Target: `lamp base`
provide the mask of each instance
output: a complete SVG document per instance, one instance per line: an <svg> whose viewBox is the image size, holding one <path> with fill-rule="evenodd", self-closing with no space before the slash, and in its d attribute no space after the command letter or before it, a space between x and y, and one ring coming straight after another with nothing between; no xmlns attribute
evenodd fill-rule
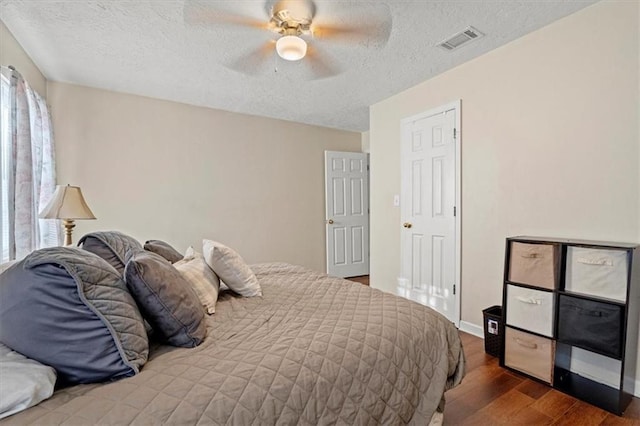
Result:
<svg viewBox="0 0 640 426"><path fill-rule="evenodd" d="M73 219L64 219L63 221L63 225L65 229L65 237L64 246L72 246L72 231L75 226L76 226Z"/></svg>

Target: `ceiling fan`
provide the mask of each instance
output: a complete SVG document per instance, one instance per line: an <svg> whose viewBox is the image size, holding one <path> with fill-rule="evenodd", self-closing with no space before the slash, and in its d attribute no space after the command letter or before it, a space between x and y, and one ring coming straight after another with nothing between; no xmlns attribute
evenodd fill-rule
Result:
<svg viewBox="0 0 640 426"><path fill-rule="evenodd" d="M276 43L276 50L279 56L285 60L294 61L300 60L306 55L307 47L307 43L300 37L302 34L311 35L311 25L316 6L310 1L280 0L273 5L271 18L269 22L269 26L272 31L281 34Z"/></svg>
<svg viewBox="0 0 640 426"><path fill-rule="evenodd" d="M326 42L348 43L349 48L375 48L384 46L389 37L391 28L391 17L388 6L383 3L319 1L319 10L314 0L268 0L265 5L266 18L238 14L229 10L239 6L237 2L222 2L213 0L185 0L184 21L190 25L207 25L228 24L263 30L263 34L270 35L269 40L257 49L231 63L231 68L244 73L254 74L262 62L275 51L280 58L293 62L303 60L308 61L317 79L335 75L340 72L330 54L321 51L320 45ZM243 2L242 7L252 6L258 2ZM255 15L257 11L252 9L250 14Z"/></svg>

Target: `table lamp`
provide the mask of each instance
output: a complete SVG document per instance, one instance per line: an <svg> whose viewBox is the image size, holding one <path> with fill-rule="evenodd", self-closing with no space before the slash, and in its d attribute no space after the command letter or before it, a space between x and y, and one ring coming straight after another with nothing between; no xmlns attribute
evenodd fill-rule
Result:
<svg viewBox="0 0 640 426"><path fill-rule="evenodd" d="M45 208L41 211L39 217L46 219L62 219L65 230L65 240L64 245L68 246L72 245L72 231L75 226L74 220L91 219L96 219L96 218L84 200L80 187L67 185L57 185L52 198Z"/></svg>

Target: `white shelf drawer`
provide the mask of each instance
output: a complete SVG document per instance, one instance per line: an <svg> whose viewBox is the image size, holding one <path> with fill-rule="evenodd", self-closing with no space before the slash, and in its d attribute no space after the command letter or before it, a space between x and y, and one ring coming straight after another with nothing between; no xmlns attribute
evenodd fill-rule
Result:
<svg viewBox="0 0 640 426"><path fill-rule="evenodd" d="M542 380L547 383L552 383L552 375L554 360L554 343L552 340L530 334L506 327L505 334L505 365L512 368L525 373Z"/></svg>
<svg viewBox="0 0 640 426"><path fill-rule="evenodd" d="M607 298L625 302L626 298L628 273L627 256L627 251L623 250L585 248L581 247L567 247L565 290L567 291Z"/></svg>
<svg viewBox="0 0 640 426"><path fill-rule="evenodd" d="M520 287L512 285L507 285L507 310L506 314L507 324L547 336L553 337L553 329L554 293L550 292Z"/></svg>
<svg viewBox="0 0 640 426"><path fill-rule="evenodd" d="M509 275L508 280L512 282L530 285L548 289L554 289L556 285L557 255L557 246L550 244L532 244L517 242L511 242L510 250L509 269Z"/></svg>

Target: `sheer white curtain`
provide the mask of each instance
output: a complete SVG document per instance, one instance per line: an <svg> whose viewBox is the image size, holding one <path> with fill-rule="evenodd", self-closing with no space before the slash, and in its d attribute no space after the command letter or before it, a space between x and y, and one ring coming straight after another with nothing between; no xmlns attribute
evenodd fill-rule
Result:
<svg viewBox="0 0 640 426"><path fill-rule="evenodd" d="M15 69L2 67L1 78L1 114L0 165L1 169L0 194L0 211L2 218L0 229L1 261L20 259L36 248L60 244L61 234L57 221L38 219L38 212L47 204L55 189L55 154L53 136L49 112L44 99L34 91Z"/></svg>

